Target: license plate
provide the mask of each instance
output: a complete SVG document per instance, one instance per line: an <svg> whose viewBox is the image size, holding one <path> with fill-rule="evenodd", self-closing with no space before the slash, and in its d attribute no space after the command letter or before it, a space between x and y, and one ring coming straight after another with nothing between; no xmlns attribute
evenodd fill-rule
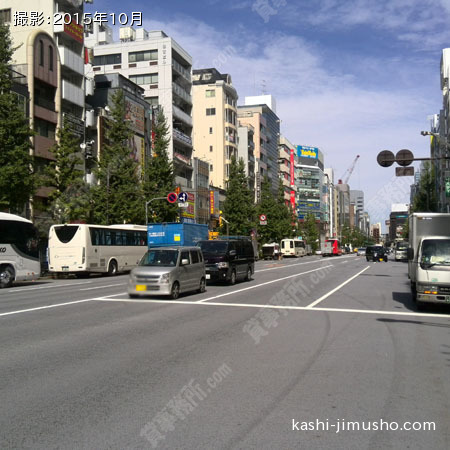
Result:
<svg viewBox="0 0 450 450"><path fill-rule="evenodd" d="M210 279L210 274L206 274L206 279Z"/></svg>
<svg viewBox="0 0 450 450"><path fill-rule="evenodd" d="M147 290L147 286L145 285L136 285L136 291L145 291Z"/></svg>
<svg viewBox="0 0 450 450"><path fill-rule="evenodd" d="M63 266L62 269L64 271L68 271L69 269L69 267L67 266Z"/></svg>

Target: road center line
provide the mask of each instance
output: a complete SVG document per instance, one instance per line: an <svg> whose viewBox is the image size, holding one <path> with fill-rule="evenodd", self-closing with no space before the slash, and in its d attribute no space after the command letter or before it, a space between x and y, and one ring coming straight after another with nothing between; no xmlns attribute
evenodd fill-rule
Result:
<svg viewBox="0 0 450 450"><path fill-rule="evenodd" d="M116 284L106 285L94 287L88 288L79 289L80 291L84 291L100 289L105 288L118 286L122 286L125 284L123 283L120 283Z"/></svg>
<svg viewBox="0 0 450 450"><path fill-rule="evenodd" d="M276 267L261 269L256 270L257 273L267 271L282 269L289 268L295 266L301 265L310 264L321 262L326 262L322 259L316 259L312 261L296 263L288 265L284 265ZM341 257L341 259L353 257L351 256L343 256L345 257ZM340 262L338 261L332 261L335 262ZM347 262L349 261L344 261Z"/></svg>
<svg viewBox="0 0 450 450"><path fill-rule="evenodd" d="M365 271L369 269L370 267L369 265L355 275L350 278L329 292L313 302L306 307L308 309L312 308L316 305L324 300L337 291L357 277Z"/></svg>
<svg viewBox="0 0 450 450"><path fill-rule="evenodd" d="M4 291L9 294L12 293L28 291L36 290L41 289L47 289L61 287L71 286L84 285L90 283L92 283L92 281L89 281L85 282L72 283L64 284L58 284L47 286L30 287L26 288L13 288L7 291Z"/></svg>
<svg viewBox="0 0 450 450"><path fill-rule="evenodd" d="M278 282L287 279L300 276L306 274L324 269L324 268L333 267L333 265L329 265L325 266L321 266L321 267L304 272L298 273L266 282L240 289L210 297L196 302L194 303L201 303L206 302L210 300L227 296L253 289L266 285Z"/></svg>
<svg viewBox="0 0 450 450"><path fill-rule="evenodd" d="M33 308L26 309L7 312L5 313L0 313L0 317L17 314L42 310L47 309L65 306L76 304L80 303L93 301L97 299L83 299L85 300L81 300L70 302L62 303L51 305L44 306Z"/></svg>
<svg viewBox="0 0 450 450"><path fill-rule="evenodd" d="M341 308L327 308L321 307L313 308L297 306L287 306L263 304L253 304L231 303L214 302L204 303L176 300L168 300L146 299L141 300L137 299L114 299L107 297L99 297L91 300L108 303L109 302L140 303L144 304L149 303L164 304L168 305L175 304L197 306L239 307L244 308L263 308L279 310L295 310L300 311L315 312L319 311L324 312L349 313L375 315L406 316L432 318L441 318L446 319L450 318L450 314L441 314L399 311L367 310Z"/></svg>

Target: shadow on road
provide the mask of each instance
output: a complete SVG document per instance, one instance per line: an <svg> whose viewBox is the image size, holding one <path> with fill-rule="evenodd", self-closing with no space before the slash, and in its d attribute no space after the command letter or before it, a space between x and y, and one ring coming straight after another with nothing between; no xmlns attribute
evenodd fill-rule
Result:
<svg viewBox="0 0 450 450"><path fill-rule="evenodd" d="M421 309L419 310L413 300L412 301L412 296L410 292L393 292L392 294L393 300L404 305L408 310L416 312L429 312L435 313L450 314L450 305L442 304L427 304L423 305Z"/></svg>
<svg viewBox="0 0 450 450"><path fill-rule="evenodd" d="M402 323L420 325L424 325L438 327L450 328L450 324L439 323L435 323L422 321L412 320L400 319L380 318L376 319L376 320L381 322L388 323Z"/></svg>

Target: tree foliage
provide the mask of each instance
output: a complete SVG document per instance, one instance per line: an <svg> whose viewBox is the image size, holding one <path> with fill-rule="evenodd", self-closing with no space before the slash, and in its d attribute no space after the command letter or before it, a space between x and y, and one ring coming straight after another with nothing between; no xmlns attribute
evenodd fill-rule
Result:
<svg viewBox="0 0 450 450"><path fill-rule="evenodd" d="M317 221L313 213L308 213L304 221L300 226L300 230L303 239L310 245L313 252L314 252L318 249L320 245L319 238L320 234L319 233L319 224L315 222Z"/></svg>
<svg viewBox="0 0 450 450"><path fill-rule="evenodd" d="M229 222L228 226L230 235L236 235L249 236L251 231L254 227L254 215L255 211L253 195L250 189L247 177L245 173L245 166L242 157L238 162L236 158L233 154L231 161L227 193L223 208L223 217ZM221 228L221 234L225 234L227 228L224 222Z"/></svg>
<svg viewBox="0 0 450 450"><path fill-rule="evenodd" d="M154 137L153 144L153 155L146 163L144 173L144 179L143 188L145 201L149 201L155 198L162 197L166 197L168 193L173 191L175 187L175 178L173 166L173 162L169 160L168 151L168 146L170 141L169 132L169 128L163 111L159 109L152 127ZM149 204L149 221L154 222L172 222L176 220L178 215L178 208L176 204L171 204L164 200L157 200Z"/></svg>
<svg viewBox="0 0 450 450"><path fill-rule="evenodd" d="M257 207L257 216L264 214L267 218L267 225L260 225L258 220L257 230L258 232L258 239L261 244L276 242L280 242L282 239L294 236L293 218L291 209L285 205L284 196L284 189L282 183L280 183L277 199L274 197L271 190L271 184L266 177L262 183L261 192L261 200Z"/></svg>
<svg viewBox="0 0 450 450"><path fill-rule="evenodd" d="M83 180L83 172L82 167L83 161L80 155L79 139L72 131L70 125L58 129L57 134L57 142L50 150L53 154L55 159L49 163L45 169L45 185L55 187L55 189L49 198L55 200L58 198L71 186Z"/></svg>
<svg viewBox="0 0 450 450"><path fill-rule="evenodd" d="M412 210L415 212L437 212L438 208L438 202L437 200L435 171L434 166L431 165L430 162L426 161L421 172L419 188L414 197L413 201Z"/></svg>
<svg viewBox="0 0 450 450"><path fill-rule="evenodd" d="M134 159L130 141L133 133L129 124L125 118L126 112L124 94L122 90L118 90L112 97L111 112L106 124L105 141L100 153L98 164L95 173L99 184L93 188L93 219L95 223L105 224L130 223L139 223L142 219L143 204L142 197L142 189L138 173L138 162Z"/></svg>
<svg viewBox="0 0 450 450"><path fill-rule="evenodd" d="M35 178L32 164L33 160L30 154L31 144L30 138L33 134L30 129L29 122L24 113L23 108L20 108L17 95L11 91L12 87L12 74L10 68L13 51L9 29L7 25L0 24L0 208L13 212L21 212L23 208L34 192L35 188Z"/></svg>

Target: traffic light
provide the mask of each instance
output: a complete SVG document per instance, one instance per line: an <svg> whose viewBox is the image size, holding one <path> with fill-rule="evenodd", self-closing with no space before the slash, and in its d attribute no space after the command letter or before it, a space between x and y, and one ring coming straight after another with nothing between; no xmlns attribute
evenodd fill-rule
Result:
<svg viewBox="0 0 450 450"><path fill-rule="evenodd" d="M178 196L180 194L181 190L181 189L178 185L175 189L175 192Z"/></svg>

